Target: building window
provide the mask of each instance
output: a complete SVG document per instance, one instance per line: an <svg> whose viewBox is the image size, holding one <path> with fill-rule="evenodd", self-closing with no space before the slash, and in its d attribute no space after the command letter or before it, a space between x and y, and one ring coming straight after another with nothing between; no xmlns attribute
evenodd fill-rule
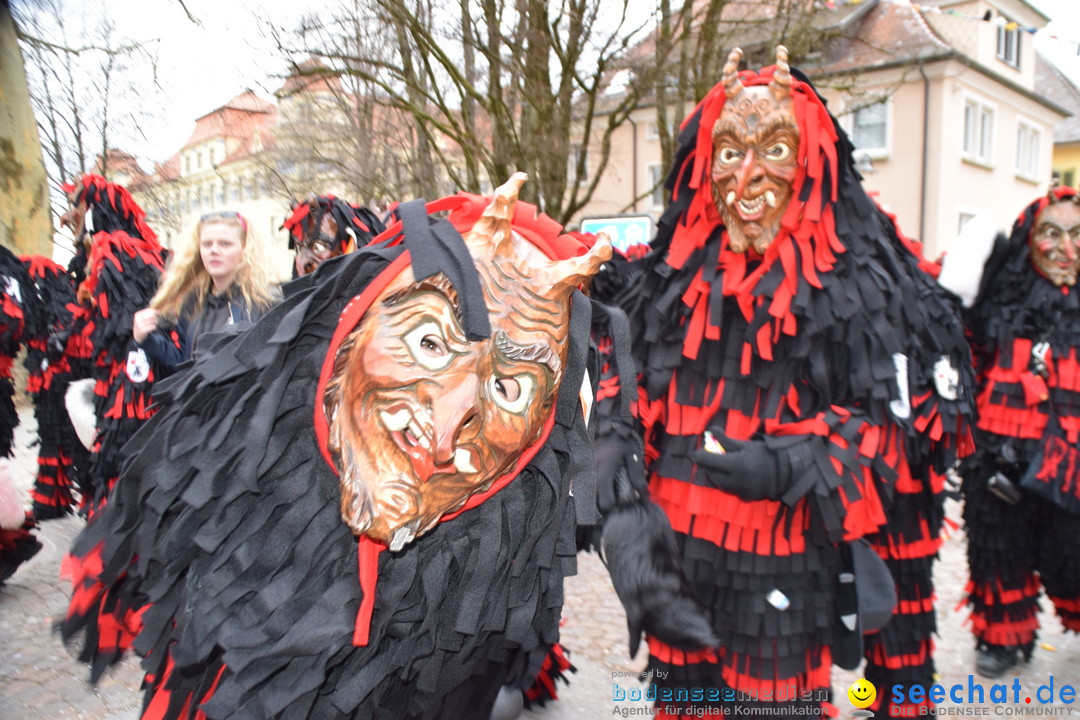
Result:
<svg viewBox="0 0 1080 720"><path fill-rule="evenodd" d="M988 105L974 99L970 99L965 102L964 113L964 123L963 154L966 158L986 164L992 163L993 158L992 152L994 137L994 109Z"/></svg>
<svg viewBox="0 0 1080 720"><path fill-rule="evenodd" d="M228 195L229 201L234 203L240 201L240 184L236 181L228 183Z"/></svg>
<svg viewBox="0 0 1080 720"><path fill-rule="evenodd" d="M1021 39L1022 35L1017 22L1006 22L1002 16L997 19L1000 23L997 28L997 43L996 54L998 59L1015 68L1019 69L1020 65Z"/></svg>
<svg viewBox="0 0 1080 720"><path fill-rule="evenodd" d="M665 189L663 184L665 179L664 166L659 163L654 163L646 166L646 185L651 188L650 201L650 208L655 210L664 208L664 197Z"/></svg>
<svg viewBox="0 0 1080 720"><path fill-rule="evenodd" d="M859 108L853 113L852 128L852 141L857 149L864 150L873 153L887 151L889 143L889 104L886 100L874 104Z"/></svg>
<svg viewBox="0 0 1080 720"><path fill-rule="evenodd" d="M216 187L215 198L215 202L217 206L222 206L225 204L226 190L223 184Z"/></svg>
<svg viewBox="0 0 1080 720"><path fill-rule="evenodd" d="M1034 180L1038 178L1038 165L1040 149L1040 131L1031 124L1022 121L1018 124L1015 174L1028 179Z"/></svg>
<svg viewBox="0 0 1080 720"><path fill-rule="evenodd" d="M191 160L190 155L184 155L184 173L188 175L191 171Z"/></svg>
<svg viewBox="0 0 1080 720"><path fill-rule="evenodd" d="M1075 188L1076 168L1069 168L1061 172L1061 183L1062 185Z"/></svg>

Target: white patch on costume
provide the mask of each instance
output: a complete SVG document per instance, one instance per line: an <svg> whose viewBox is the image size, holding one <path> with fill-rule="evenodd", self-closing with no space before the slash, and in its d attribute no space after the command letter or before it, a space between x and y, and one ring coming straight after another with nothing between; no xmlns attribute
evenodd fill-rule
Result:
<svg viewBox="0 0 1080 720"><path fill-rule="evenodd" d="M579 396L586 426L589 422L594 402L594 395L589 372L586 369L579 394Z"/></svg>
<svg viewBox="0 0 1080 720"><path fill-rule="evenodd" d="M899 397L891 401L889 407L891 411L897 418L906 419L911 416L911 408L908 375L908 357L902 353L894 353L893 358L896 374L896 380L899 393Z"/></svg>
<svg viewBox="0 0 1080 720"><path fill-rule="evenodd" d="M933 376L936 390L941 397L947 400L955 400L958 398L959 380L959 375L958 370L947 356L942 356L935 363L933 367Z"/></svg>
<svg viewBox="0 0 1080 720"><path fill-rule="evenodd" d="M18 282L14 278L4 275L5 287L5 293L14 299L15 303L22 304L21 292L21 288Z"/></svg>
<svg viewBox="0 0 1080 720"><path fill-rule="evenodd" d="M150 366L144 350L140 348L129 352L125 370L128 377L132 382L139 383L146 381L149 375Z"/></svg>
<svg viewBox="0 0 1080 720"><path fill-rule="evenodd" d="M708 452L715 454L725 454L726 450L710 431L706 430L703 434L703 449Z"/></svg>
<svg viewBox="0 0 1080 720"><path fill-rule="evenodd" d="M776 588L775 588L767 594L766 599L770 604L780 611L784 611L790 607L790 600L783 592Z"/></svg>

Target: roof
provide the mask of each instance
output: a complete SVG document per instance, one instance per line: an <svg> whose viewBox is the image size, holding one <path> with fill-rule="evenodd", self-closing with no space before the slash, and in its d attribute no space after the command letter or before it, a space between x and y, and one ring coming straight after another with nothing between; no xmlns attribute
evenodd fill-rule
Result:
<svg viewBox="0 0 1080 720"><path fill-rule="evenodd" d="M833 75L861 73L892 67L909 67L925 63L952 60L962 63L1016 92L1063 115L1069 115L1061 105L1050 98L994 71L944 40L924 16L925 7L905 0L875 0L874 8L857 18L843 36L826 45L818 62L804 62L799 66L813 78Z"/></svg>
<svg viewBox="0 0 1080 720"><path fill-rule="evenodd" d="M1068 79L1060 69L1036 50L1035 82L1041 93L1049 99L1073 114L1054 126L1054 143L1067 143L1080 142L1080 89Z"/></svg>
<svg viewBox="0 0 1080 720"><path fill-rule="evenodd" d="M272 144L271 129L276 122L277 110L273 104L261 99L250 90L246 90L215 110L197 119L195 128L181 150L189 148L211 139L220 138L226 139L229 154L223 162L230 162L255 153L260 148Z"/></svg>
<svg viewBox="0 0 1080 720"><path fill-rule="evenodd" d="M91 172L111 178L121 175L126 176L125 184L131 189L137 189L147 183L151 177L142 168L134 156L120 149L110 148L106 153L98 155Z"/></svg>
<svg viewBox="0 0 1080 720"><path fill-rule="evenodd" d="M327 66L320 58L313 57L295 66L275 94L279 99L293 95L301 91L316 92L323 90L340 90L341 85L339 77L340 73Z"/></svg>
<svg viewBox="0 0 1080 720"><path fill-rule="evenodd" d="M818 62L804 63L802 67L811 75L862 72L886 65L907 64L957 52L929 27L920 11L905 0L876 0L862 14L849 16L851 27L825 47Z"/></svg>

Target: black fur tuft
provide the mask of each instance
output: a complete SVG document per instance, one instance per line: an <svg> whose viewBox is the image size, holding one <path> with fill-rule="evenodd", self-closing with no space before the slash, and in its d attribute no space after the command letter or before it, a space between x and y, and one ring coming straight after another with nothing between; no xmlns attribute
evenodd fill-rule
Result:
<svg viewBox="0 0 1080 720"><path fill-rule="evenodd" d="M601 552L608 569L615 589L626 611L629 634L629 648L631 656L636 656L642 630L673 647L687 651L716 646L718 641L705 614L691 596L678 560L678 552L674 534L666 517L660 508L650 502L616 506L606 517L601 538Z"/></svg>

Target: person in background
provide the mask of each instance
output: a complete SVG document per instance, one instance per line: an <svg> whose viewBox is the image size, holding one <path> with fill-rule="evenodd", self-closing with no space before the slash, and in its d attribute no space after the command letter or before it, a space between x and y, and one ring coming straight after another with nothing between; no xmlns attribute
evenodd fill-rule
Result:
<svg viewBox="0 0 1080 720"><path fill-rule="evenodd" d="M1080 270L1080 194L1068 187L1059 187L1027 204L1006 236L971 221L945 257L942 282L966 301L965 317L978 378L976 452L960 466L970 575L966 590L976 648L975 672L988 678L998 678L1034 652L1039 624L1039 596L1044 590L1065 629L1080 632L1080 499L1077 495L1078 463L1076 448L1080 431L1078 352L1080 345L1080 298L1075 287Z"/></svg>
<svg viewBox="0 0 1080 720"><path fill-rule="evenodd" d="M152 413L149 394L160 372L132 342L131 328L135 312L146 305L158 287L165 264L166 253L152 228L146 223L145 214L126 188L97 175L87 174L62 187L68 197L69 209L61 218L61 224L70 228L79 249L71 270L79 280L70 328L55 335L64 356L58 380L93 382L92 412L79 414L92 416L93 427L88 448L91 452L86 489L80 510L90 519L104 503L118 475L119 449Z"/></svg>
<svg viewBox="0 0 1080 720"><path fill-rule="evenodd" d="M348 203L331 195L318 195L293 204L291 215L284 221L282 228L289 231L289 249L296 251L293 278L313 273L325 260L349 253L368 244L386 228L383 222L371 209Z"/></svg>
<svg viewBox="0 0 1080 720"><path fill-rule="evenodd" d="M81 498L89 494L87 479L89 459L88 449L80 440L65 406L65 397L73 377L82 377L88 373L74 374L69 356L64 353L64 340L69 337L74 317L77 311L75 281L64 267L41 255L30 255L19 258L36 289L35 301L25 307L36 319L35 328L25 339L26 389L33 401L38 437L37 475L31 495L35 520L40 521L64 517L77 509Z"/></svg>
<svg viewBox="0 0 1080 720"><path fill-rule="evenodd" d="M165 275L149 306L135 313L132 331L133 338L151 359L169 373L205 344L206 335L226 328L241 329L253 323L279 300L279 292L261 240L251 229L242 215L234 211L222 211L202 215L188 242L178 250L168 265Z"/></svg>

